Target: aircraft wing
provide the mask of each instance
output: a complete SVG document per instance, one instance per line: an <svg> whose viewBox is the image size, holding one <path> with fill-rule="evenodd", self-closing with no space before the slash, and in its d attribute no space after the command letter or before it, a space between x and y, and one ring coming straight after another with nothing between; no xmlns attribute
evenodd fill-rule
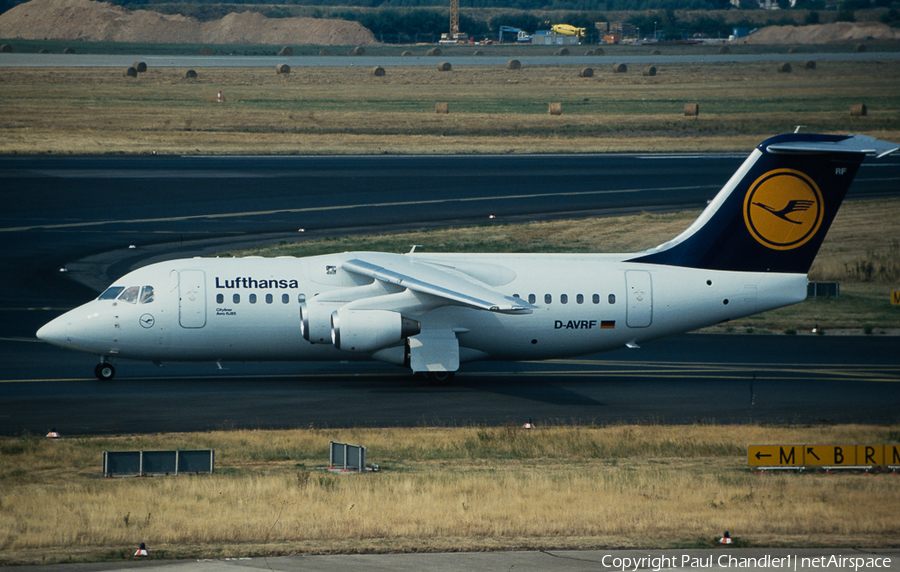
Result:
<svg viewBox="0 0 900 572"><path fill-rule="evenodd" d="M368 261L360 257L343 262L342 268L348 272L370 277L376 280L447 300L453 303L488 311L509 314L529 314L536 308L522 299L503 295L469 278L440 269L427 263L413 261L402 255L394 255L384 256L373 253Z"/></svg>

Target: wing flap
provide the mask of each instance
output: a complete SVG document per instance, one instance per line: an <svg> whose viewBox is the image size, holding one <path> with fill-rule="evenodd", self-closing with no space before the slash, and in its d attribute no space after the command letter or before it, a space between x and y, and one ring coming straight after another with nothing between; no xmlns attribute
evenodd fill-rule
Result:
<svg viewBox="0 0 900 572"><path fill-rule="evenodd" d="M366 255L367 261L360 257L343 262L342 267L346 271L373 278L381 282L397 285L411 290L444 299L454 303L488 311L509 314L529 314L536 307L521 299L503 295L472 280L445 271L425 263L414 262L401 255L380 255L372 253Z"/></svg>

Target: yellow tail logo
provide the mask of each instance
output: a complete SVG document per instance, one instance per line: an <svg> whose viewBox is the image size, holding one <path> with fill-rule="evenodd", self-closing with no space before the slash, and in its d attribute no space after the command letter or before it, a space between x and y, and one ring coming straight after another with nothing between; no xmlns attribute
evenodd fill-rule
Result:
<svg viewBox="0 0 900 572"><path fill-rule="evenodd" d="M743 211L745 223L752 236L760 243L769 248L776 250L790 250L803 245L816 234L822 221L824 212L822 194L815 182L803 173L790 169L778 169L769 172L758 178L751 186L745 197Z"/></svg>

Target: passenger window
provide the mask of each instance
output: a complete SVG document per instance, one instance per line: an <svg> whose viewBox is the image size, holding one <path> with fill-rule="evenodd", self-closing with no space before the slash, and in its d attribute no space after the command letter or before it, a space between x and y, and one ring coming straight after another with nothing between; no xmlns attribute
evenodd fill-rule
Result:
<svg viewBox="0 0 900 572"><path fill-rule="evenodd" d="M521 299L520 295L516 293L514 293L513 296L514 298Z"/></svg>
<svg viewBox="0 0 900 572"><path fill-rule="evenodd" d="M152 286L144 286L142 290L140 301L141 304L146 304L150 303L154 301L154 290Z"/></svg>
<svg viewBox="0 0 900 572"><path fill-rule="evenodd" d="M609 294L608 299L609 304L615 304L616 300L615 294Z"/></svg>
<svg viewBox="0 0 900 572"><path fill-rule="evenodd" d="M271 293L267 293L266 296L266 303L268 304L272 304L273 302L273 296Z"/></svg>
<svg viewBox="0 0 900 572"><path fill-rule="evenodd" d="M254 293L253 293L249 295L249 303L251 304L255 304L257 301L257 295Z"/></svg>
<svg viewBox="0 0 900 572"><path fill-rule="evenodd" d="M98 300L109 300L117 298L120 293L124 290L124 287L114 286L104 291L99 297Z"/></svg>
<svg viewBox="0 0 900 572"><path fill-rule="evenodd" d="M536 298L535 294L529 294L528 297L528 301L530 304L534 304L536 302Z"/></svg>
<svg viewBox="0 0 900 572"><path fill-rule="evenodd" d="M233 303L235 304L239 304L240 302L240 294L236 293L233 296Z"/></svg>
<svg viewBox="0 0 900 572"><path fill-rule="evenodd" d="M222 293L218 293L220 294L217 294L216 299L217 304L223 304L224 302L224 296Z"/></svg>
<svg viewBox="0 0 900 572"><path fill-rule="evenodd" d="M552 298L551 294L545 294L544 299L545 304L551 304L552 302Z"/></svg>
<svg viewBox="0 0 900 572"><path fill-rule="evenodd" d="M561 294L560 297L560 303L563 304L567 304L568 300L568 298L567 294Z"/></svg>
<svg viewBox="0 0 900 572"><path fill-rule="evenodd" d="M600 302L600 298L599 294L593 294L592 299L593 304L599 304Z"/></svg>
<svg viewBox="0 0 900 572"><path fill-rule="evenodd" d="M137 302L140 290L140 287L136 286L132 286L125 289L125 291L117 298L121 301L131 303L133 304Z"/></svg>
<svg viewBox="0 0 900 572"><path fill-rule="evenodd" d="M581 294L577 294L576 299L577 304L583 304L584 302L584 296Z"/></svg>
<svg viewBox="0 0 900 572"><path fill-rule="evenodd" d="M289 294L285 293L282 296L282 303L287 304L288 304L290 299Z"/></svg>

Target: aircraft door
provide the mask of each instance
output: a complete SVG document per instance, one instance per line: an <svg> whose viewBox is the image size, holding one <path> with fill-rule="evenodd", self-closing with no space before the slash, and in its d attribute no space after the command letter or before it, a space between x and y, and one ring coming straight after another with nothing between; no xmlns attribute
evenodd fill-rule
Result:
<svg viewBox="0 0 900 572"><path fill-rule="evenodd" d="M179 273L179 323L184 328L203 328L206 323L206 311L205 272L201 270L184 270Z"/></svg>
<svg viewBox="0 0 900 572"><path fill-rule="evenodd" d="M626 271L627 302L626 315L626 323L628 327L641 328L650 326L652 319L652 289L650 272L645 271Z"/></svg>

